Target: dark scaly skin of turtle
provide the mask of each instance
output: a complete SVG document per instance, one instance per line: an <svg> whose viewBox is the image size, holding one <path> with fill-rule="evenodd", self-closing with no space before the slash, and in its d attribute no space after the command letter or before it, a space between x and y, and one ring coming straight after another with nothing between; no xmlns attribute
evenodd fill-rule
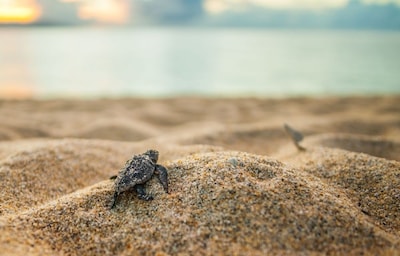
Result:
<svg viewBox="0 0 400 256"><path fill-rule="evenodd" d="M132 159L127 162L125 166L120 172L117 177L115 181L115 192L120 194L121 193L127 191L131 189L136 185L145 183L151 179L154 174L156 164L152 162L152 161L148 156L143 154L144 155L135 155Z"/></svg>
<svg viewBox="0 0 400 256"><path fill-rule="evenodd" d="M135 189L140 199L148 201L154 198L150 195L146 194L144 187L144 184L152 178L156 174L165 191L168 193L168 176L167 169L162 166L157 164L158 158L158 151L154 150L149 150L142 154L133 156L133 158L127 161L123 169L119 173L116 177L115 182L115 190L112 204L111 209L115 207L118 196L123 192Z"/></svg>

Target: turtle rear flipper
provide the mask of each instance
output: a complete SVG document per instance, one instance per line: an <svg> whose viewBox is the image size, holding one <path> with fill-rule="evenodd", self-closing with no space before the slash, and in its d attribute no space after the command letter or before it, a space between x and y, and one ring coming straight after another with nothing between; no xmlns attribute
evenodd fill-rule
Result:
<svg viewBox="0 0 400 256"><path fill-rule="evenodd" d="M153 200L153 196L148 194L146 194L144 186L145 185L139 184L135 186L136 191L138 195L138 198L142 200L147 201Z"/></svg>

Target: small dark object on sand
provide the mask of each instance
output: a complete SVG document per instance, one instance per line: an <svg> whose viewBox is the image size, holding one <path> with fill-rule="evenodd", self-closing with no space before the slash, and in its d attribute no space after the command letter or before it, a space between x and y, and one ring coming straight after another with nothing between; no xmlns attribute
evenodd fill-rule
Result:
<svg viewBox="0 0 400 256"><path fill-rule="evenodd" d="M158 158L158 151L154 150L149 150L144 153L139 155L134 155L131 159L127 161L123 169L119 173L116 177L114 176L110 177L110 179L115 179L115 190L113 198L113 201L111 205L111 209L115 207L118 196L125 191L129 191L135 189L138 195L139 199L147 201L154 199L151 195L146 194L144 186L154 175L154 174L158 175L159 180L167 194L168 192L168 176L167 169L162 166L157 164Z"/></svg>
<svg viewBox="0 0 400 256"><path fill-rule="evenodd" d="M287 133L291 138L298 150L303 151L307 150L298 143L303 140L304 137L299 131L295 130L287 124L284 124L285 131L287 132Z"/></svg>

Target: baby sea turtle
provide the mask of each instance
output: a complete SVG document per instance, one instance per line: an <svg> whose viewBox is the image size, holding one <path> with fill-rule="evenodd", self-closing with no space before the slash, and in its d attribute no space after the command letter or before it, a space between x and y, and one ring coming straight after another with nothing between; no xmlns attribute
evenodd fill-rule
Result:
<svg viewBox="0 0 400 256"><path fill-rule="evenodd" d="M139 199L148 201L154 198L150 195L146 194L144 187L145 183L147 182L156 174L166 193L168 193L168 176L167 169L162 166L157 164L159 152L155 150L149 150L142 154L134 155L131 159L127 161L124 167L115 178L115 190L111 207L111 209L115 207L118 196L122 193L130 190L135 189L138 195Z"/></svg>

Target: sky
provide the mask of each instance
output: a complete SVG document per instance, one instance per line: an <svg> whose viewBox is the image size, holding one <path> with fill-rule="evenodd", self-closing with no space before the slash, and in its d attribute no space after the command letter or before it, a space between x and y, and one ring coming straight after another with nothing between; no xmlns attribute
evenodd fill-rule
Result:
<svg viewBox="0 0 400 256"><path fill-rule="evenodd" d="M36 20L40 17L41 13L40 7L38 3L34 0L0 0L0 23L8 23L6 22L13 23L30 23Z"/></svg>
<svg viewBox="0 0 400 256"><path fill-rule="evenodd" d="M255 8L275 10L322 10L340 8L346 7L351 0L193 0L191 1L179 0L74 0L0 0L0 23L7 23L28 24L40 21L54 21L58 19L63 22L68 23L80 23L86 21L90 21L95 23L112 24L125 24L137 21L148 13L143 14L143 10L154 9L165 9L173 14L180 13L180 9L187 8L188 2L199 2L203 11L208 15L218 15L226 13L224 12L236 11L240 12L250 7ZM400 6L400 0L360 0L364 5L373 4L385 5L388 4L395 4ZM158 12L153 10L152 13Z"/></svg>

